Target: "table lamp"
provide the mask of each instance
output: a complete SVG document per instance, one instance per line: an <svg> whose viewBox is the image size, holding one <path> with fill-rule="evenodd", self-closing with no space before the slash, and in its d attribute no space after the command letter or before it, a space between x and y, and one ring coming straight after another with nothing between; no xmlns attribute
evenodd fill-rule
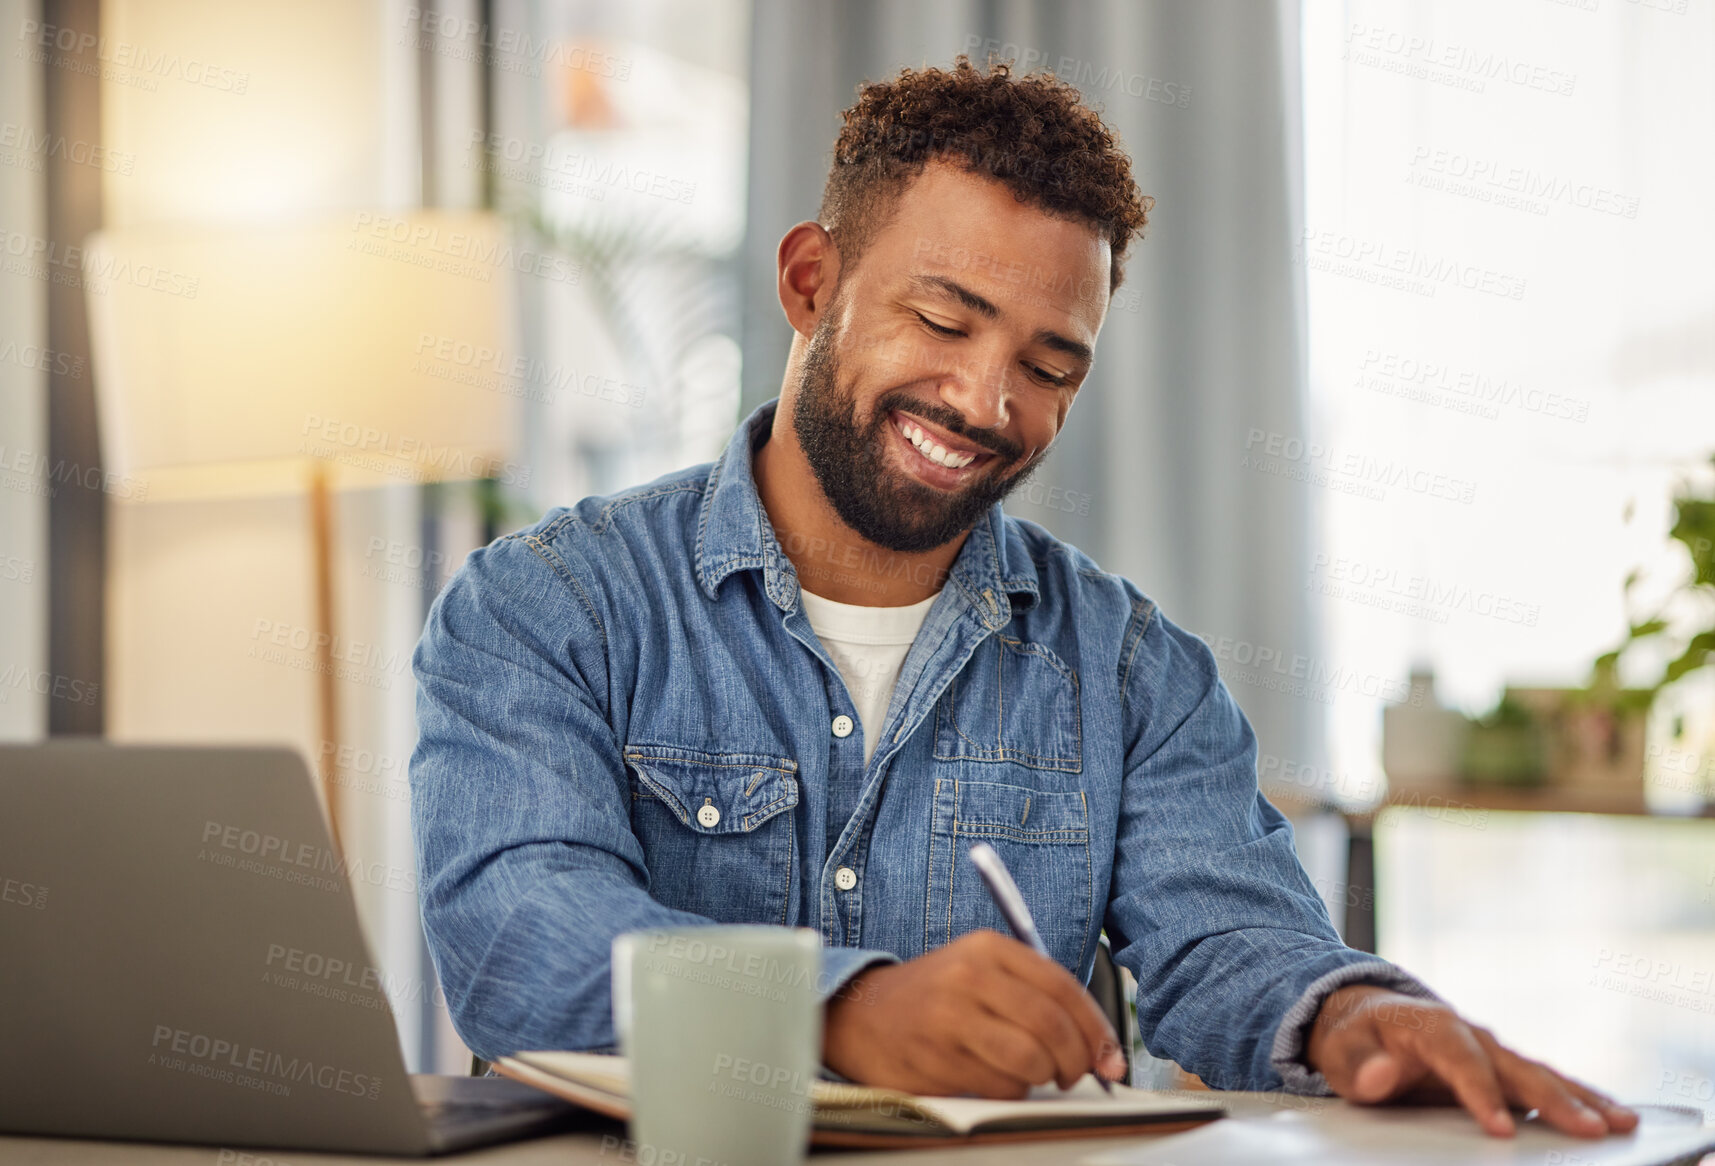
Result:
<svg viewBox="0 0 1715 1166"><path fill-rule="evenodd" d="M522 472L505 458L515 431L515 397L507 391L515 253L499 220L484 214L356 212L336 221L273 229L129 228L92 235L84 260L104 467L126 485L123 496L143 502L308 493L324 799L337 841L338 824L331 778L339 738L334 666L331 490L468 478L518 479Z"/></svg>

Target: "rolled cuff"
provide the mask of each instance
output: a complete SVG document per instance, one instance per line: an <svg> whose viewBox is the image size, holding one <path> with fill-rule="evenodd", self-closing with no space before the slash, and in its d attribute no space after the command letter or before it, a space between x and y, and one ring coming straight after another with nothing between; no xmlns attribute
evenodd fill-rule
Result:
<svg viewBox="0 0 1715 1166"><path fill-rule="evenodd" d="M890 952L879 950L837 947L823 949L822 968L818 983L818 996L824 1006L861 972L871 967L900 962L898 957ZM851 1084L849 1079L828 1067L824 1062L821 1072L824 1079Z"/></svg>
<svg viewBox="0 0 1715 1166"><path fill-rule="evenodd" d="M1308 1032L1327 997L1339 988L1354 984L1376 985L1410 996L1445 1004L1441 997L1415 977L1393 964L1376 959L1349 964L1327 973L1312 982L1288 1011L1277 1029L1271 1049L1271 1065L1282 1078L1284 1091L1292 1093L1328 1096L1333 1093L1322 1072L1311 1070L1305 1059Z"/></svg>

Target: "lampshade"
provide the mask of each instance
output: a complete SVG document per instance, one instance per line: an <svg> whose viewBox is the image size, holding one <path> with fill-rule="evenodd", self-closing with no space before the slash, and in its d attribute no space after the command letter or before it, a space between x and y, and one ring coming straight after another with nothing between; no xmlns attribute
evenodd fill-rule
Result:
<svg viewBox="0 0 1715 1166"><path fill-rule="evenodd" d="M492 476L521 485L527 469L506 460L525 368L510 355L510 287L518 269L555 272L537 256L519 256L497 218L482 214L356 212L337 221L270 230L125 229L91 236L84 261L105 470L122 484L117 496L152 500L302 491L306 464L314 464L335 488Z"/></svg>

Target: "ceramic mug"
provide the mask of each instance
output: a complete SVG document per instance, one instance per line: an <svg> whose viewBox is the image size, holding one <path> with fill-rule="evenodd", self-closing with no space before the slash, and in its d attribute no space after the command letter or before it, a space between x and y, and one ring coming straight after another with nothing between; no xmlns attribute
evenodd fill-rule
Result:
<svg viewBox="0 0 1715 1166"><path fill-rule="evenodd" d="M759 925L699 927L627 933L615 938L612 955L613 1021L632 1073L631 1132L640 1166L787 1166L804 1160L813 1110L811 1086L820 1072L822 1011L817 988L822 948L815 930Z"/></svg>

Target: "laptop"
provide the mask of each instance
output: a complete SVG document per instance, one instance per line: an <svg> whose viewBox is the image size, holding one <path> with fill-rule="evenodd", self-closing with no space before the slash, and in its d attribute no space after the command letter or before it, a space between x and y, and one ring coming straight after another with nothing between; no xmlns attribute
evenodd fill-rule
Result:
<svg viewBox="0 0 1715 1166"><path fill-rule="evenodd" d="M359 927L346 864L332 844L315 786L300 755L285 749L120 746L86 740L0 748L0 1132L418 1156L435 1155L569 1125L580 1111L536 1090L505 1079L408 1075L389 1003L389 992L420 1000L423 986L391 980L373 961ZM398 893L410 894L415 875L382 871ZM373 867L353 867L367 882Z"/></svg>

